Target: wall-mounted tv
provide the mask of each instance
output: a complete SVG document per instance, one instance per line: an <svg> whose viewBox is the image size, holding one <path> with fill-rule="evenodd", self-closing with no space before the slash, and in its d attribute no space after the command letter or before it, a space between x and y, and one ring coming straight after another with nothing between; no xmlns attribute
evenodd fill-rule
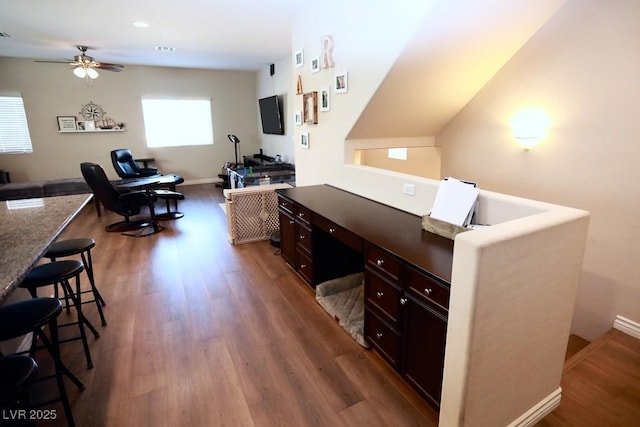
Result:
<svg viewBox="0 0 640 427"><path fill-rule="evenodd" d="M259 107L263 133L266 134L273 134L284 135L283 117L278 95L259 99Z"/></svg>

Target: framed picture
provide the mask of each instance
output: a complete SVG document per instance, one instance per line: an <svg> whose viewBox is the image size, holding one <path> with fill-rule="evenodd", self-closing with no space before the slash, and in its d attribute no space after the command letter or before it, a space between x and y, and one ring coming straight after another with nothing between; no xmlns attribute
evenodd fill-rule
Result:
<svg viewBox="0 0 640 427"><path fill-rule="evenodd" d="M96 129L95 125L95 121L78 121L77 124L77 130L80 131L95 131Z"/></svg>
<svg viewBox="0 0 640 427"><path fill-rule="evenodd" d="M320 67L320 59L319 57L315 57L311 59L311 73L315 73L320 72L321 68Z"/></svg>
<svg viewBox="0 0 640 427"><path fill-rule="evenodd" d="M329 87L325 87L320 89L320 111L325 112L331 111L330 110L330 92Z"/></svg>
<svg viewBox="0 0 640 427"><path fill-rule="evenodd" d="M335 75L334 81L335 93L344 93L348 92L348 74L347 72L343 72Z"/></svg>
<svg viewBox="0 0 640 427"><path fill-rule="evenodd" d="M303 149L309 149L309 134L306 132L304 132L300 134L300 147Z"/></svg>
<svg viewBox="0 0 640 427"><path fill-rule="evenodd" d="M76 117L72 116L57 116L58 125L60 133L61 132L70 132L75 131L77 130Z"/></svg>
<svg viewBox="0 0 640 427"><path fill-rule="evenodd" d="M318 124L317 105L317 91L306 93L303 96L303 119L305 123L310 124Z"/></svg>
<svg viewBox="0 0 640 427"><path fill-rule="evenodd" d="M303 50L299 50L294 53L294 63L297 68L302 67L304 64L304 57Z"/></svg>
<svg viewBox="0 0 640 427"><path fill-rule="evenodd" d="M302 112L300 111L296 111L294 114L294 122L296 126L298 126L302 125Z"/></svg>

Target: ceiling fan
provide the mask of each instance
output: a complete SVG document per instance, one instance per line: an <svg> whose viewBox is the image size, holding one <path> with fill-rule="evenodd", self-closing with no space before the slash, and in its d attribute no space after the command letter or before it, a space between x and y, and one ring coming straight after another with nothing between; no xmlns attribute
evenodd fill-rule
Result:
<svg viewBox="0 0 640 427"><path fill-rule="evenodd" d="M35 62L52 63L66 63L72 66L74 75L80 78L85 78L89 81L100 77L96 69L118 72L124 68L124 65L118 64L99 62L95 61L93 57L86 55L86 51L90 48L86 46L81 46L77 46L81 53L80 55L75 55L73 60L55 61L37 61Z"/></svg>

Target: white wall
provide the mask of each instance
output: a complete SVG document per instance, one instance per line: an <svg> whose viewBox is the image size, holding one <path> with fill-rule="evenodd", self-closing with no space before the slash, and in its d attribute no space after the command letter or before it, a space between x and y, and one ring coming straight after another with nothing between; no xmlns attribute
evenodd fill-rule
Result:
<svg viewBox="0 0 640 427"><path fill-rule="evenodd" d="M289 57L284 57L274 62L275 72L273 76L270 75L270 70L269 66L264 67L257 72L257 99L275 95L280 95L285 131L285 135L279 135L263 134L260 125L258 130L260 142L263 149L264 154L274 157L277 153L282 156L282 160L291 163L295 163L294 137L293 136L294 129L293 116L291 105L295 100L295 93L294 88L291 84L292 78L292 59ZM259 124L260 117L258 112L257 119ZM245 152L245 154L254 154Z"/></svg>
<svg viewBox="0 0 640 427"><path fill-rule="evenodd" d="M120 73L102 72L91 88L82 80L75 77L64 64L44 64L22 59L0 58L0 94L22 94L24 101L34 150L33 154L0 155L0 168L10 172L13 181L39 180L80 176L79 164L84 161L100 162L110 177L116 178L109 156L110 151L117 148L130 148L136 157L155 157L161 172L181 174L187 181L215 180L224 162L234 158L234 150L225 135L235 132L242 141L243 149L252 152L260 147L257 116L256 73L245 71L225 71L133 66L128 66ZM153 149L146 148L141 102L143 96L212 97L214 145ZM107 134L58 134L56 116L65 115L78 116L82 105L90 101L101 105L108 115L117 121L126 123L126 132Z"/></svg>
<svg viewBox="0 0 640 427"><path fill-rule="evenodd" d="M637 83L640 65L637 43L640 38L640 3L634 0L620 0L605 3L595 0L569 0L493 79L436 139L443 148L443 174L477 180L481 188L580 208L591 212L590 229L572 331L588 339L593 339L610 329L617 314L636 321L640 320L640 228L636 225L640 204L638 195L640 146L638 139L640 132L640 87ZM543 107L551 115L552 123L546 141L529 151L524 151L517 146L509 128L509 120L517 110L533 105Z"/></svg>

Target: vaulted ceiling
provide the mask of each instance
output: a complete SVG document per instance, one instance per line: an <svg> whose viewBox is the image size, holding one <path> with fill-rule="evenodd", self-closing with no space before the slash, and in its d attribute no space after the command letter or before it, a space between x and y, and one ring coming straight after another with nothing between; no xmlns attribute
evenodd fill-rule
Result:
<svg viewBox="0 0 640 427"><path fill-rule="evenodd" d="M436 0L426 15L425 19L388 74L350 133L349 139L434 136L450 121L561 6L565 0Z"/></svg>

